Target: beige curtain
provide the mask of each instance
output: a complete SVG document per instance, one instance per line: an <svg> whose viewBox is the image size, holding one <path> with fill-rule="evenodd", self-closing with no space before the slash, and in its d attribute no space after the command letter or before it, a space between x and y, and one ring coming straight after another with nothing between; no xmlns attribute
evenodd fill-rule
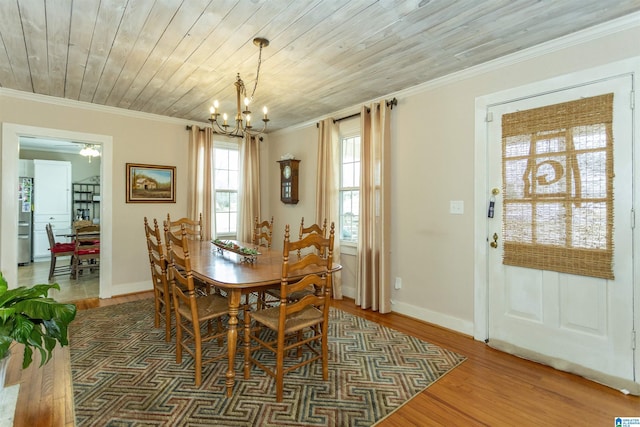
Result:
<svg viewBox="0 0 640 427"><path fill-rule="evenodd" d="M239 210L237 232L237 239L246 242L251 242L252 238L252 231L255 218L260 216L260 167L259 142L258 138L254 137L245 136L241 145L239 170L241 171L239 187L240 187L238 198L239 206Z"/></svg>
<svg viewBox="0 0 640 427"><path fill-rule="evenodd" d="M318 163L316 181L316 223L321 224L326 217L329 228L331 222L335 222L335 232L333 258L335 263L340 263L339 185L340 145L338 128L333 119L325 119L319 123L318 140ZM337 272L333 276L333 298L342 300L341 273Z"/></svg>
<svg viewBox="0 0 640 427"><path fill-rule="evenodd" d="M370 109L363 105L361 113L361 190L360 199L359 232L356 278L356 304L362 308L387 313L391 311L390 246L390 107L384 101L370 105Z"/></svg>
<svg viewBox="0 0 640 427"><path fill-rule="evenodd" d="M212 236L212 230L215 230L212 207L213 181L213 145L212 132L210 128L201 129L194 125L189 132L189 143L188 166L187 217L197 219L202 212L203 220L203 233L204 239L210 240Z"/></svg>

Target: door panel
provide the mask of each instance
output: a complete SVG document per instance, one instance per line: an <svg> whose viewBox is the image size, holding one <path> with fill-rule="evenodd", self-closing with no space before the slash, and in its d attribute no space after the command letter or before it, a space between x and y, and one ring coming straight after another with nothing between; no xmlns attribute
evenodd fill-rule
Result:
<svg viewBox="0 0 640 427"><path fill-rule="evenodd" d="M578 87L535 96L488 108L492 120L488 123L489 161L487 174L490 188L502 188L502 152L501 117L505 114L614 92L613 146L614 168L614 280L609 280L563 273L502 265L502 204L501 194L496 197L494 217L488 220L489 237L498 234L497 247L488 249L489 312L488 341L495 340L549 357L565 361L612 376L633 380L634 351L632 347L633 315L632 231L630 218L633 206L632 189L632 111L629 105L629 95L631 91L631 76L622 76Z"/></svg>

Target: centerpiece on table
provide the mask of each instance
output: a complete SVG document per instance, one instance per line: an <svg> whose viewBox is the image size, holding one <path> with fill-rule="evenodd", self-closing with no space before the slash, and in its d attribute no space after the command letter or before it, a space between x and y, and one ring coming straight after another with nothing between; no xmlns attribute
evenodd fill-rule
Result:
<svg viewBox="0 0 640 427"><path fill-rule="evenodd" d="M243 257L247 261L253 262L260 253L256 248L251 248L238 245L235 241L227 240L216 239L211 241L218 249L221 254L225 250L239 255Z"/></svg>

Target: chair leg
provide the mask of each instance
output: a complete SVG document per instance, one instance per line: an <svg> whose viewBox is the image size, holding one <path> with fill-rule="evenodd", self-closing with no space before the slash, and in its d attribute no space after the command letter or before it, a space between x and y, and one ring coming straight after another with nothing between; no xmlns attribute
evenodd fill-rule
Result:
<svg viewBox="0 0 640 427"><path fill-rule="evenodd" d="M283 398L283 380L284 350L283 352L284 344L284 334L281 330L278 334L278 341L277 346L278 349L276 359L276 401L281 402Z"/></svg>
<svg viewBox="0 0 640 427"><path fill-rule="evenodd" d="M199 325L193 324L192 325L194 332L194 340L195 348L194 352L195 360L195 386L198 387L200 386L202 377L202 353L201 349L202 345Z"/></svg>
<svg viewBox="0 0 640 427"><path fill-rule="evenodd" d="M326 381L328 380L328 337L327 335L328 331L328 327L324 322L321 327L322 329L321 348L322 346L322 364L323 380Z"/></svg>
<svg viewBox="0 0 640 427"><path fill-rule="evenodd" d="M72 261L71 272L71 276L70 274L71 279L75 279L77 278L78 262L79 262L77 257L75 256L74 256Z"/></svg>
<svg viewBox="0 0 640 427"><path fill-rule="evenodd" d="M56 257L54 253L52 251L51 255L50 268L48 280L51 281L54 276L54 274L56 263Z"/></svg>
<svg viewBox="0 0 640 427"><path fill-rule="evenodd" d="M250 360L251 354L250 316L249 311L249 306L245 304L243 317L244 319L244 379L246 380L250 378L250 374L251 364Z"/></svg>
<svg viewBox="0 0 640 427"><path fill-rule="evenodd" d="M154 303L155 307L154 320L154 326L155 328L159 328L160 324L160 312L161 310L160 295L159 291L156 289L154 289Z"/></svg>
<svg viewBox="0 0 640 427"><path fill-rule="evenodd" d="M181 365L182 357L182 323L181 318L179 314L176 309L176 363Z"/></svg>
<svg viewBox="0 0 640 427"><path fill-rule="evenodd" d="M167 342L171 341L171 302L170 297L166 293L166 291L164 295L165 317L165 328L166 334L165 339Z"/></svg>

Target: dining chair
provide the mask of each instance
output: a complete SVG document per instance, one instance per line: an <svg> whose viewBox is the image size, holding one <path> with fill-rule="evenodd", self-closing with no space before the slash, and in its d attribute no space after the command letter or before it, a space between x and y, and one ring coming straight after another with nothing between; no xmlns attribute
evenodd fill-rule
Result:
<svg viewBox="0 0 640 427"><path fill-rule="evenodd" d="M184 225L188 240L203 240L204 238L202 223L202 213L199 214L198 220L194 220L187 217L183 217L172 221L169 213L167 215L167 220L163 222L165 235L167 231L179 234L181 231L181 226ZM194 278L196 284L196 288L199 292L208 294L212 292L212 288L210 284L205 284Z"/></svg>
<svg viewBox="0 0 640 427"><path fill-rule="evenodd" d="M322 224L315 224L305 227L304 222L304 217L302 217L299 232L299 240L302 240L306 235L316 234L326 238L327 230L327 220L325 218ZM302 258L305 254L313 252L317 253L322 257L327 256L323 252L324 248L313 245L303 248L299 248L297 251L298 258ZM288 295L289 300L294 300L299 299L308 294L314 292L313 287L309 287L306 289L301 289ZM276 288L267 290L264 292L279 301L281 298L280 289ZM271 302L272 306L275 303Z"/></svg>
<svg viewBox="0 0 640 427"><path fill-rule="evenodd" d="M48 280L51 281L54 276L64 274L68 274L71 272L73 264L73 258L75 250L75 243L66 243L56 242L51 223L47 223L45 227L49 243L49 248L51 256ZM65 257L67 256L71 257L70 260L69 265L57 266L57 259L60 257Z"/></svg>
<svg viewBox="0 0 640 427"><path fill-rule="evenodd" d="M304 217L302 217L301 220L299 235L299 239L301 239L305 236L312 233L316 233L321 235L326 238L327 232L327 218L324 219L322 225L318 224L312 224L306 227L305 228L304 221ZM302 256L301 250L298 251L298 256ZM319 252L320 248L316 248ZM308 249L313 250L312 247ZM319 253L323 255L320 251Z"/></svg>
<svg viewBox="0 0 640 427"><path fill-rule="evenodd" d="M144 227L149 257L154 295L154 304L155 308L154 325L156 329L160 327L161 318L164 318L165 328L165 341L169 342L171 339L171 325L172 307L171 294L168 281L167 270L167 262L165 257L161 235L157 220L154 217L154 226L151 227L146 216L144 218Z"/></svg>
<svg viewBox="0 0 640 427"><path fill-rule="evenodd" d="M249 380L251 369L255 364L276 380L276 402L282 402L284 374L321 359L323 380L328 380L328 328L332 281L331 271L333 266L334 225L332 222L328 239L317 233L312 233L295 242L290 241L289 226L285 226L285 233L280 290L281 298L279 306L245 313L246 318L244 330L244 378ZM326 253L325 258L314 252L307 253L304 257L291 259L291 255L302 249L315 247ZM291 294L305 289L312 285L316 291L294 301L287 297ZM259 356L264 350L274 354L275 364L267 362L273 358ZM302 274L311 265L321 270L311 274ZM297 359L288 358L285 365L285 358L291 350L296 350ZM303 357L300 353L304 350L310 352L310 357ZM251 326L251 319L255 322L259 327Z"/></svg>
<svg viewBox="0 0 640 427"><path fill-rule="evenodd" d="M274 220L272 216L270 221L266 220L260 222L257 216L255 219L254 226L252 237L252 244L270 249L272 245L273 225Z"/></svg>
<svg viewBox="0 0 640 427"><path fill-rule="evenodd" d="M81 273L87 270L92 271L99 270L100 258L100 241L99 239L100 227L95 225L75 229L74 245L75 244L73 261L72 266L71 278L78 279Z"/></svg>
<svg viewBox="0 0 640 427"><path fill-rule="evenodd" d="M228 315L228 304L227 299L216 293L204 295L198 295L192 271L188 245L189 239L185 224L181 224L179 233L175 233L165 227L165 240L168 263L169 281L173 298L173 303L176 322L176 363L181 364L183 350L190 354L195 360L195 385L200 386L202 379L202 366L226 357L228 352L224 351L223 341L227 331L222 326L221 318ZM220 348L216 355L203 360L202 344L216 339ZM216 319L216 327L211 326ZM206 332L202 331L206 323Z"/></svg>
<svg viewBox="0 0 640 427"><path fill-rule="evenodd" d="M204 236L203 234L202 219L202 213L200 213L197 221L187 217L183 217L176 220L172 221L169 214L167 214L167 222L170 230L174 232L179 232L183 223L189 240L203 240Z"/></svg>
<svg viewBox="0 0 640 427"><path fill-rule="evenodd" d="M255 217L254 226L252 236L252 243L259 247L270 249L272 245L273 227L274 219L272 215L270 222L269 220L259 221L259 217ZM253 300L263 308L271 303L275 303L277 301L267 301L269 295L264 291L259 291L259 292L248 294L246 296L247 302L245 303L250 304L250 299Z"/></svg>
<svg viewBox="0 0 640 427"><path fill-rule="evenodd" d="M72 227L74 231L75 229L85 227L93 225L93 222L88 220L75 220L74 222L73 220Z"/></svg>

